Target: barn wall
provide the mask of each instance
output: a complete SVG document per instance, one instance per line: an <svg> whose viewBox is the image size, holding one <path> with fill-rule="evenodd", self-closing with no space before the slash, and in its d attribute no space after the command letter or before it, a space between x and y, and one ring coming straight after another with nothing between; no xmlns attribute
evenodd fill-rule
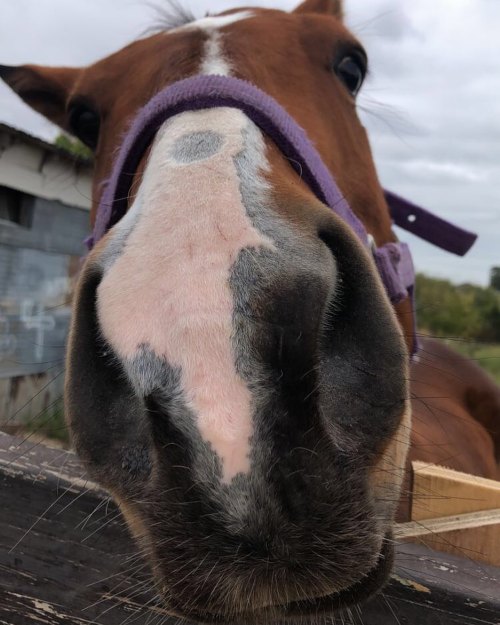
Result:
<svg viewBox="0 0 500 625"><path fill-rule="evenodd" d="M10 189L0 185L0 426L8 430L29 420L41 419L40 414L61 408L59 401L64 383L63 360L70 315L71 293L84 249L82 241L88 233L88 209L65 205L59 201L36 197L16 190L17 197L13 197Z"/></svg>

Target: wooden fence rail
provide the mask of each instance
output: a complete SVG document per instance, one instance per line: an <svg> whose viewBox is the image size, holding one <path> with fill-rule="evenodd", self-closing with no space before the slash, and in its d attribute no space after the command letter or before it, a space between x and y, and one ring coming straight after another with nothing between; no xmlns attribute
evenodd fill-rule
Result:
<svg viewBox="0 0 500 625"><path fill-rule="evenodd" d="M0 433L0 625L80 625L94 623L102 625L176 625L179 620L168 617L157 602L151 589L147 570L126 530L120 513L106 494L87 479L75 455L69 452L52 449ZM338 622L368 625L500 625L500 569L450 555L443 555L416 544L402 544L398 551L394 574L382 594Z"/></svg>

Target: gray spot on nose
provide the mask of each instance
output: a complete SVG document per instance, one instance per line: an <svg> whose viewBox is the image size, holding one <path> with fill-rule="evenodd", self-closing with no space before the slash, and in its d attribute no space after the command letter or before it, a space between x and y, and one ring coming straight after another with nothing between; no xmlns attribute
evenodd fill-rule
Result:
<svg viewBox="0 0 500 625"><path fill-rule="evenodd" d="M199 131L183 135L177 140L172 148L171 155L177 162L185 164L207 159L217 153L220 149L224 141L223 136L213 131Z"/></svg>

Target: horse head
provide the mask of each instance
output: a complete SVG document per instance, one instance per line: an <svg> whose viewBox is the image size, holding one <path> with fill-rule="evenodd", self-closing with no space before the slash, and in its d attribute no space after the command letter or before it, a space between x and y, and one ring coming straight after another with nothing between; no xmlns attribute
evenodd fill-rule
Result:
<svg viewBox="0 0 500 625"><path fill-rule="evenodd" d="M132 169L119 172L129 182L124 197L113 197L124 204L127 213L102 232L81 269L67 354L66 409L74 444L93 477L113 494L149 560L164 606L173 614L204 622L282 618L330 611L362 600L381 586L389 574L393 547L391 533L407 450L409 427L407 364L412 338L411 306L408 300L391 305L369 249L349 224L321 200L284 150L244 109L221 103L177 112L160 123ZM367 53L342 22L342 7L337 0L307 0L293 12L253 8L228 11L149 35L87 68L1 67L2 78L32 107L91 147L95 154L92 220L99 221L119 149L139 111L158 93L181 80L202 75L234 77L252 84L277 102L306 133L349 206L377 247L395 241L385 197L377 178L365 131L357 116L355 99L366 73Z"/></svg>

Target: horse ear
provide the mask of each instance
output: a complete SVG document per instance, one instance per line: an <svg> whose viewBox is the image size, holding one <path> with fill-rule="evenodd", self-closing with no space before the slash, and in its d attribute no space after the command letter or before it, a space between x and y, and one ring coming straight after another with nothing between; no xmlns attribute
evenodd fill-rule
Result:
<svg viewBox="0 0 500 625"><path fill-rule="evenodd" d="M293 11L296 13L321 13L335 16L339 19L343 19L343 0L305 0Z"/></svg>
<svg viewBox="0 0 500 625"><path fill-rule="evenodd" d="M62 128L66 129L66 103L69 95L81 71L77 68L65 68L47 67L32 65L12 66L0 65L0 78L31 107Z"/></svg>

